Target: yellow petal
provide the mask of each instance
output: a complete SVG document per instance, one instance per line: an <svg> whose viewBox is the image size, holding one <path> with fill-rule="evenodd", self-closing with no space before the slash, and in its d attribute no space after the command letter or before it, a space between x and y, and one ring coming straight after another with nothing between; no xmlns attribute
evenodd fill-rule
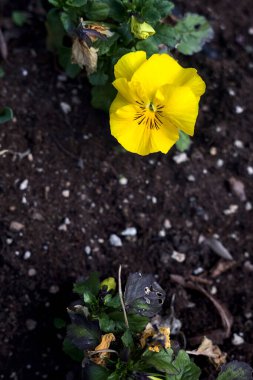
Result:
<svg viewBox="0 0 253 380"><path fill-rule="evenodd" d="M205 92L206 87L205 83L202 79L197 73L197 70L192 68L188 68L190 69L182 69L175 81L176 85L181 86L185 86L189 87L196 96L199 97Z"/></svg>
<svg viewBox="0 0 253 380"><path fill-rule="evenodd" d="M126 78L118 78L112 83L113 85L117 90L128 102L129 103L133 103L135 100L135 93L130 86L130 82L128 82Z"/></svg>
<svg viewBox="0 0 253 380"><path fill-rule="evenodd" d="M134 116L138 110L137 106L132 105L128 105L119 109L115 112L110 115L110 121L111 133L125 149L133 153L144 155L154 152L152 148L151 143L150 134L151 130L144 125L138 125L137 121L134 120Z"/></svg>
<svg viewBox="0 0 253 380"><path fill-rule="evenodd" d="M151 101L155 94L158 89L162 86L166 84L172 84L178 76L182 68L174 59L167 54L154 54L136 70L132 77L132 80L145 84L145 89Z"/></svg>
<svg viewBox="0 0 253 380"><path fill-rule="evenodd" d="M162 122L163 120L163 126L158 129L152 129L151 133L152 146L155 152L160 151L166 154L176 142L178 140L179 136L177 128L176 128L168 121L166 121L163 117Z"/></svg>
<svg viewBox="0 0 253 380"><path fill-rule="evenodd" d="M115 63L114 70L115 78L125 78L130 81L134 73L146 60L146 53L143 51L138 51L136 52L131 52L121 57L116 64Z"/></svg>
<svg viewBox="0 0 253 380"><path fill-rule="evenodd" d="M110 107L110 114L116 112L116 110L125 106L129 104L127 100L120 94L118 93L112 103Z"/></svg>
<svg viewBox="0 0 253 380"><path fill-rule="evenodd" d="M196 120L198 113L198 108L199 98L197 98L189 87L174 87L169 85L167 86L163 86L156 94L157 98L162 99L163 97L163 104L166 106L163 110L163 115L166 119L168 118L172 125L186 133L192 136L194 133L194 128Z"/></svg>

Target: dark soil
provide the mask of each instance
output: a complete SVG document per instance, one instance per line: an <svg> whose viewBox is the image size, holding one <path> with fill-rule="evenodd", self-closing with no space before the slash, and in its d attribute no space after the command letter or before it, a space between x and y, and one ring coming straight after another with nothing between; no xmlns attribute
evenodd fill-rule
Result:
<svg viewBox="0 0 253 380"><path fill-rule="evenodd" d="M0 105L7 105L13 108L16 119L0 128L0 150L8 149L13 152L0 156L0 199L1 301L1 379L79 379L79 365L74 364L61 350L64 331L54 328L54 319L58 317L66 318L65 307L75 298L71 292L73 282L95 270L100 271L103 276L116 274L119 264L123 264L124 278L129 272L138 271L156 274L159 282L170 296L176 292L177 317L182 320L184 332L190 347L191 338L222 328L220 316L209 300L200 293L177 285L170 280L170 274L180 274L186 278L191 275L208 281L203 287L214 294L230 311L234 318L231 336L223 341L221 348L228 353L228 358L253 362L253 300L252 296L253 234L252 212L253 196L252 180L253 162L252 117L253 59L253 8L250 0L242 0L233 5L227 0L188 1L177 2L179 9L206 15L214 27L216 37L203 51L192 58L178 57L184 65L196 67L207 84L207 92L202 101L194 139L186 162L177 165L173 158L177 153L174 147L167 156L157 154L144 158L122 151L110 135L107 115L90 107L90 88L84 76L74 80L66 78L45 46L44 14L33 8L32 23L22 28L8 27L11 9L20 9L22 1L5 6L3 23L9 50L8 62L2 64L6 73L0 84ZM206 245L201 242L201 237L212 237L215 233L234 258L235 265L215 278L211 277L211 271L221 259ZM137 236L131 239L122 237L122 247L112 247L108 239L112 233L119 235L127 227L137 227ZM242 200L229 184L232 177L244 184L246 200ZM179 263L171 257L174 250L186 254L185 263ZM245 342L237 346L232 343L234 333L242 335ZM23 228L19 233L9 227L13 221L23 224ZM70 104L71 110L67 115L61 110L60 102ZM205 361L207 368L203 378L213 379L211 367ZM118 183L122 175L129 180L125 186ZM28 180L28 187L21 191L24 181ZM232 214L223 213L232 206Z"/></svg>

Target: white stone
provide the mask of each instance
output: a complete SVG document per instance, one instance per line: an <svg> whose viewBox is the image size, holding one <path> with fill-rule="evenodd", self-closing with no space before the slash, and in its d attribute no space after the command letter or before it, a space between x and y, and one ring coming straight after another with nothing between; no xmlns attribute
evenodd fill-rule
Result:
<svg viewBox="0 0 253 380"><path fill-rule="evenodd" d="M85 253L88 255L92 254L91 253L91 247L90 246L86 246L84 249Z"/></svg>
<svg viewBox="0 0 253 380"><path fill-rule="evenodd" d="M153 204L156 204L157 202L157 198L154 196L153 195L151 199Z"/></svg>
<svg viewBox="0 0 253 380"><path fill-rule="evenodd" d="M165 237L166 235L166 231L163 229L159 231L158 234L159 237Z"/></svg>
<svg viewBox="0 0 253 380"><path fill-rule="evenodd" d="M217 155L217 148L215 147L211 147L210 152L211 155L213 156Z"/></svg>
<svg viewBox="0 0 253 380"><path fill-rule="evenodd" d="M229 87L228 92L230 96L235 96L236 95L235 91L231 88L230 89Z"/></svg>
<svg viewBox="0 0 253 380"><path fill-rule="evenodd" d="M123 176L119 178L119 184L123 186L127 185L128 181L129 180L125 177Z"/></svg>
<svg viewBox="0 0 253 380"><path fill-rule="evenodd" d="M217 287L216 286L212 286L210 292L212 295L218 294L217 293Z"/></svg>
<svg viewBox="0 0 253 380"><path fill-rule="evenodd" d="M244 112L244 108L238 105L235 107L235 110L236 114L240 114Z"/></svg>
<svg viewBox="0 0 253 380"><path fill-rule="evenodd" d="M236 212L238 209L238 205L233 204L231 205L230 205L228 209L227 209L222 212L226 215L230 215L236 213Z"/></svg>
<svg viewBox="0 0 253 380"><path fill-rule="evenodd" d="M247 171L249 175L253 175L253 167L252 166L248 166L247 169Z"/></svg>
<svg viewBox="0 0 253 380"><path fill-rule="evenodd" d="M179 153L174 156L173 159L176 163L176 164L180 164L185 162L188 161L188 157L186 153L182 152L184 153Z"/></svg>
<svg viewBox="0 0 253 380"><path fill-rule="evenodd" d="M252 203L250 202L246 202L245 206L245 210L247 211L251 211L252 209Z"/></svg>
<svg viewBox="0 0 253 380"><path fill-rule="evenodd" d="M13 243L13 239L11 238L7 238L6 241L7 244L10 245Z"/></svg>
<svg viewBox="0 0 253 380"><path fill-rule="evenodd" d="M172 259L173 259L180 263L184 262L186 258L186 255L184 253L176 252L178 251L173 251L172 256L171 255Z"/></svg>
<svg viewBox="0 0 253 380"><path fill-rule="evenodd" d="M19 186L19 189L22 191L26 190L28 186L28 179L26 179L22 181Z"/></svg>
<svg viewBox="0 0 253 380"><path fill-rule="evenodd" d="M243 142L240 140L235 140L234 142L234 146L240 149L242 149L244 146Z"/></svg>
<svg viewBox="0 0 253 380"><path fill-rule="evenodd" d="M111 234L109 240L109 242L112 246L117 247L122 247L122 242L120 237L115 234Z"/></svg>
<svg viewBox="0 0 253 380"><path fill-rule="evenodd" d="M236 333L233 334L232 343L233 345L238 346L244 343L244 338L239 335Z"/></svg>
<svg viewBox="0 0 253 380"><path fill-rule="evenodd" d="M253 27L251 27L248 29L248 33L251 35L253 35Z"/></svg>
<svg viewBox="0 0 253 380"><path fill-rule="evenodd" d="M23 69L21 70L22 76L26 77L27 75L28 77L28 70L27 69Z"/></svg>
<svg viewBox="0 0 253 380"><path fill-rule="evenodd" d="M24 254L24 258L23 256L24 260L28 260L31 256L31 252L30 251L26 251Z"/></svg>
<svg viewBox="0 0 253 380"><path fill-rule="evenodd" d="M196 179L194 175L189 175L187 178L188 181L191 182L195 182L196 180Z"/></svg>
<svg viewBox="0 0 253 380"><path fill-rule="evenodd" d="M193 274L195 275L199 275L204 272L204 268L200 267L196 268L194 271L193 269Z"/></svg>
<svg viewBox="0 0 253 380"><path fill-rule="evenodd" d="M21 223L13 221L14 222L11 222L10 226L10 230L13 231L20 232L25 226Z"/></svg>
<svg viewBox="0 0 253 380"><path fill-rule="evenodd" d="M70 191L67 189L66 189L62 191L62 196L65 198L69 198L70 194Z"/></svg>
<svg viewBox="0 0 253 380"><path fill-rule="evenodd" d="M216 163L217 167L219 168L223 166L224 165L224 161L222 159L218 159Z"/></svg>
<svg viewBox="0 0 253 380"><path fill-rule="evenodd" d="M36 269L34 268L30 268L28 271L28 276L32 277L36 275L37 273Z"/></svg>
<svg viewBox="0 0 253 380"><path fill-rule="evenodd" d="M67 114L71 111L71 106L69 104L65 102L61 102L60 105L61 108L64 113Z"/></svg>
<svg viewBox="0 0 253 380"><path fill-rule="evenodd" d="M129 236L133 237L137 235L137 229L134 227L129 227L127 228L121 232L121 235L124 236Z"/></svg>
<svg viewBox="0 0 253 380"><path fill-rule="evenodd" d="M64 223L62 224L58 227L59 232L60 231L64 231L65 233L68 229L66 224Z"/></svg>
<svg viewBox="0 0 253 380"><path fill-rule="evenodd" d="M167 229L171 229L172 227L171 223L169 219L165 219L164 224L164 228Z"/></svg>

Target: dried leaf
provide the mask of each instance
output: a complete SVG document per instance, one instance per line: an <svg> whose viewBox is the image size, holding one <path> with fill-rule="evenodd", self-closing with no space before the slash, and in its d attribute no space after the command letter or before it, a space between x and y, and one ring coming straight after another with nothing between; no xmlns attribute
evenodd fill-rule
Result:
<svg viewBox="0 0 253 380"><path fill-rule="evenodd" d="M4 60L6 60L8 56L8 50L6 42L3 34L0 28L0 53L2 56Z"/></svg>
<svg viewBox="0 0 253 380"><path fill-rule="evenodd" d="M214 268L212 269L211 273L211 277L214 278L218 277L220 275L230 269L236 265L236 262L234 261L230 261L220 260Z"/></svg>
<svg viewBox="0 0 253 380"><path fill-rule="evenodd" d="M246 201L245 187L243 183L239 180L234 177L230 177L228 181L232 191L242 202Z"/></svg>
<svg viewBox="0 0 253 380"><path fill-rule="evenodd" d="M73 41L72 48L72 63L74 64L78 64L81 68L85 67L88 75L89 75L95 72L97 68L97 58L98 60L97 52L98 50L92 47L89 48L87 44L83 41L77 38L76 37Z"/></svg>
<svg viewBox="0 0 253 380"><path fill-rule="evenodd" d="M189 351L187 351L188 354L195 355L200 355L207 356L214 365L218 368L222 366L222 365L226 363L226 360L227 354L222 352L218 346L213 344L212 340L207 338L208 337L204 337L201 344L198 348L197 350Z"/></svg>

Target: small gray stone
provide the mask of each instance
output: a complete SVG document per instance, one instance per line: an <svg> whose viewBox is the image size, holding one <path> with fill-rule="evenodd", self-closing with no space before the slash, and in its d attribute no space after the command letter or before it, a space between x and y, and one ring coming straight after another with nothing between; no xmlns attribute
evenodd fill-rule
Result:
<svg viewBox="0 0 253 380"><path fill-rule="evenodd" d="M12 221L10 224L10 229L11 231L20 232L23 228L24 230L24 225L21 223L16 221Z"/></svg>
<svg viewBox="0 0 253 380"><path fill-rule="evenodd" d="M121 235L124 236L129 237L133 237L137 235L137 229L134 227L129 227L127 228L121 232Z"/></svg>
<svg viewBox="0 0 253 380"><path fill-rule="evenodd" d="M115 247L122 247L122 242L120 237L115 234L111 234L109 240L110 244Z"/></svg>
<svg viewBox="0 0 253 380"><path fill-rule="evenodd" d="M20 183L19 188L22 192L23 191L27 189L29 181L28 183L28 179L26 179L24 180Z"/></svg>
<svg viewBox="0 0 253 380"><path fill-rule="evenodd" d="M37 322L35 320L31 319L27 319L25 323L28 330L31 331L35 329L37 325Z"/></svg>

